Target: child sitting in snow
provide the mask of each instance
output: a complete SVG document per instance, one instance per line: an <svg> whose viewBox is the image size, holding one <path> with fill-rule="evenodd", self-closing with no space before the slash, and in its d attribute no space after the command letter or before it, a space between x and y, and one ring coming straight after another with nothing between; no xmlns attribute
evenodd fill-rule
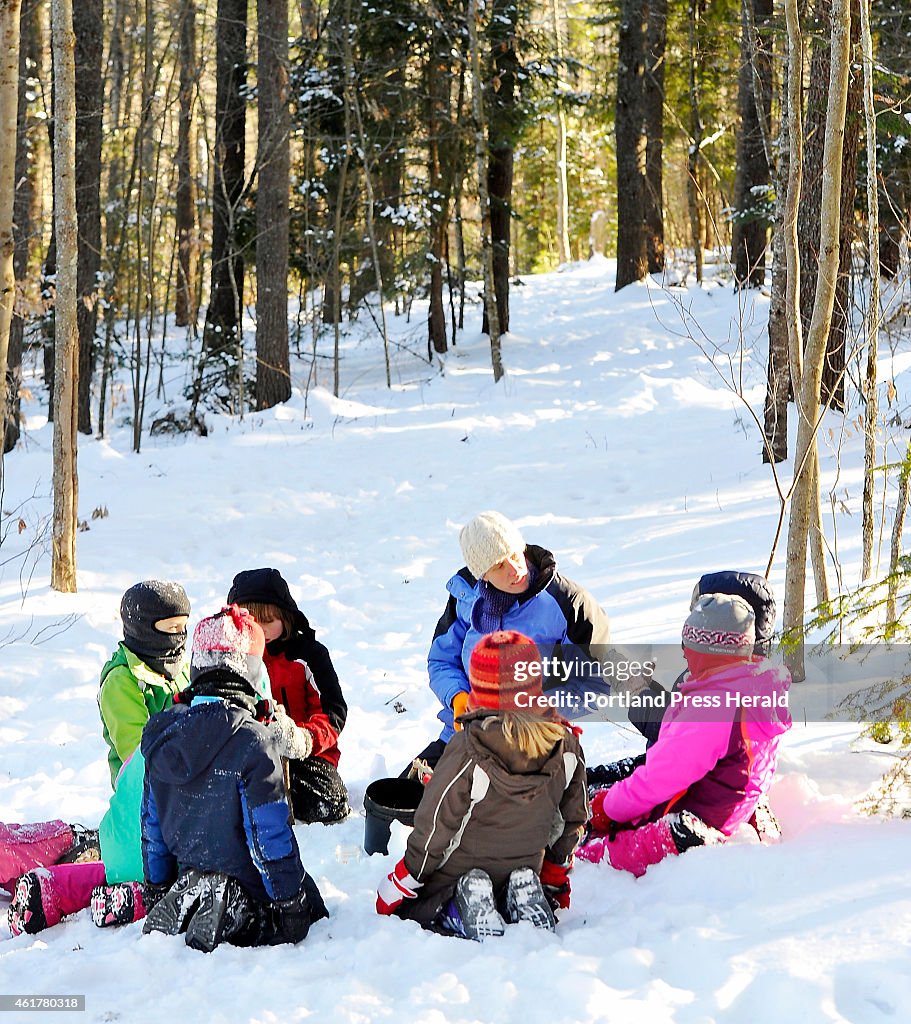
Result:
<svg viewBox="0 0 911 1024"><path fill-rule="evenodd" d="M418 921L425 928L478 940L505 932L505 922L527 921L552 931L556 924L548 892L558 907L570 906L569 868L588 812L584 759L576 732L549 709L535 710L534 698L541 695L541 675L527 670L541 658L534 642L517 631L498 631L481 638L470 656L468 710L460 719L462 729L450 740L425 789L405 854L377 891L376 912Z"/></svg>
<svg viewBox="0 0 911 1024"><path fill-rule="evenodd" d="M175 582L154 580L138 583L124 593L120 607L124 639L102 670L99 702L114 791L97 833L57 822L44 822L26 826L0 826L0 874L12 880L1 884L13 894L7 919L12 934L33 934L58 923L64 916L91 906L96 925L118 924L140 919L145 914L140 849L139 813L144 764L137 750L142 730L150 715L169 706L180 685L189 681L183 666L190 604L182 587Z"/></svg>
<svg viewBox="0 0 911 1024"><path fill-rule="evenodd" d="M191 684L174 711L152 717L143 734L141 748L147 764L142 807L142 850L145 878L158 897L145 920L144 932L185 933L186 945L209 952L223 940L242 947L302 941L312 923L328 915L316 885L303 868L289 816L280 757L278 731L254 719L264 683L264 632L246 610L233 605L200 622L194 633L190 672Z"/></svg>
<svg viewBox="0 0 911 1024"><path fill-rule="evenodd" d="M347 789L337 770L339 759L338 736L346 722L347 708L328 650L318 641L306 617L299 609L285 580L275 568L241 571L234 578L227 600L249 610L264 632L266 643L264 659L268 671L280 727L285 737L284 755L289 758L290 795L293 813L299 821L329 824L345 819L349 812Z"/></svg>
<svg viewBox="0 0 911 1024"><path fill-rule="evenodd" d="M150 580L136 584L124 593L121 606L124 639L102 670L98 701L105 741L109 747L108 759L113 787L123 764L138 746L143 729L150 716L169 706L173 696L188 684L184 662L190 606L186 593L180 585L171 581Z"/></svg>
<svg viewBox="0 0 911 1024"><path fill-rule="evenodd" d="M718 593L739 597L749 604L755 615L755 638L753 654L765 659L771 651L775 630L776 604L774 595L766 578L753 573L734 570L722 570L703 574L695 586L690 604L691 612L701 596ZM631 704L627 714L630 721L645 737L648 749L656 742L664 715L671 705L671 696L653 679L646 684L649 700ZM597 789L607 787L626 777L645 762L645 753L605 764L586 767L590 795ZM757 805L750 822L762 842L778 842L781 836L780 826L765 796ZM684 670L675 682L671 692L677 692L687 674Z"/></svg>
<svg viewBox="0 0 911 1024"><path fill-rule="evenodd" d="M707 842L722 841L751 817L760 799L767 794L775 773L779 738L792 725L786 702L790 679L787 671L754 654L755 628L753 609L739 597L713 593L698 599L683 628L683 648L689 671L679 686L680 699L665 712L656 742L647 751L644 763L626 778L594 794L592 824L595 834L578 852L581 858L597 862L607 856L612 866L641 876L651 864Z"/></svg>

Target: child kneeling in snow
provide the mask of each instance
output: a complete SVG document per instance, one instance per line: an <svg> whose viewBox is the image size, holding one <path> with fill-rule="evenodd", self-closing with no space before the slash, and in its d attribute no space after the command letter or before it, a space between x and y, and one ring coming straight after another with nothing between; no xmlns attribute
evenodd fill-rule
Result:
<svg viewBox="0 0 911 1024"><path fill-rule="evenodd" d="M651 864L695 846L724 840L750 819L760 799L767 794L775 773L779 738L792 724L786 701L791 678L785 669L753 654L756 627L752 608L740 597L714 593L698 599L683 628L683 648L689 671L681 683L675 701L663 717L657 741L647 750L645 762L626 778L596 792L592 800L593 837L579 851L580 858L596 862L608 857L612 866L641 876Z"/></svg>
<svg viewBox="0 0 911 1024"><path fill-rule="evenodd" d="M223 940L240 947L302 941L313 922L328 916L319 891L303 867L291 825L281 763L279 731L254 719L266 676L262 658L265 642L263 632L249 612L234 605L199 623L193 637L189 686L180 705L170 712L154 716L144 730L141 748L147 763L142 806L142 853L146 881L158 896L145 921L144 932L184 933L187 945L209 953Z"/></svg>
<svg viewBox="0 0 911 1024"><path fill-rule="evenodd" d="M424 791L405 854L377 891L376 912L418 921L425 928L478 940L505 932L505 923L524 920L552 931L556 924L551 903L566 909L570 902L569 868L588 813L584 760L576 731L549 709L534 711L533 697L541 695L541 674L527 670L541 659L537 647L526 635L513 631L499 631L481 638L470 656L468 710L459 720L462 727L449 742Z"/></svg>

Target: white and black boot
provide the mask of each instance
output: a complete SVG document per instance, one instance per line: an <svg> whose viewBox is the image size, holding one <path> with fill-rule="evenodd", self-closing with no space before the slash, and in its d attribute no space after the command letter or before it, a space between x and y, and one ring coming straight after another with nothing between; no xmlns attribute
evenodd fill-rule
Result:
<svg viewBox="0 0 911 1024"><path fill-rule="evenodd" d="M509 876L505 898L506 919L511 923L522 921L530 922L534 927L554 931L556 926L556 921L553 911L541 885L538 875L529 867L514 870Z"/></svg>
<svg viewBox="0 0 911 1024"><path fill-rule="evenodd" d="M481 942L487 937L502 936L505 932L505 921L497 909L491 878L482 869L472 869L460 877L456 885L453 900L459 916L462 934L467 938Z"/></svg>

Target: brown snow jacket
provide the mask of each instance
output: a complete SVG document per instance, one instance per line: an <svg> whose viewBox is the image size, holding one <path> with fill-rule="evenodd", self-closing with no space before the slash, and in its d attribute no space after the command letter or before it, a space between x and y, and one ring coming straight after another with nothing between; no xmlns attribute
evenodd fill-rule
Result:
<svg viewBox="0 0 911 1024"><path fill-rule="evenodd" d="M462 717L463 729L449 742L420 801L404 859L410 874L423 885L416 901L406 900L400 913L429 925L452 892L457 878L474 867L488 872L496 890L505 884L511 871L527 865L539 873L546 852L548 859L563 863L572 855L589 815L584 758L577 736L569 729L546 756L534 760L506 741L498 713L481 709Z"/></svg>

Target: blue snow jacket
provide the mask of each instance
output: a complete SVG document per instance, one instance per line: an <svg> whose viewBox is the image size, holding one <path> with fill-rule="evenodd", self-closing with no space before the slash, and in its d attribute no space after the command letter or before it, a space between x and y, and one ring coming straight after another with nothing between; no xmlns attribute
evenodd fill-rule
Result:
<svg viewBox="0 0 911 1024"><path fill-rule="evenodd" d="M593 596L582 587L558 573L553 553L541 547L529 544L524 551L528 562L537 571L532 585L510 608L503 618L502 629L519 631L536 641L543 658L555 658L569 666L593 659L600 661L604 652L592 653L592 646L609 644L609 618ZM480 584L467 568L463 568L446 584L450 596L445 610L437 625L428 658L429 685L443 706L437 716L444 726L440 738L446 744L454 734L452 702L458 692L469 690L468 669L471 652L483 634L479 627ZM590 678L581 679L570 669L570 678L543 682L545 691L557 687L568 693L579 693L592 688Z"/></svg>
<svg viewBox="0 0 911 1024"><path fill-rule="evenodd" d="M225 873L239 880L252 898L262 901L288 899L298 894L305 876L296 840L292 831L280 757L274 739L278 732L257 722L247 710L225 700L205 699L152 716L144 730L140 747L147 763L141 815L143 868L146 881L157 884L172 883L183 869Z"/></svg>

